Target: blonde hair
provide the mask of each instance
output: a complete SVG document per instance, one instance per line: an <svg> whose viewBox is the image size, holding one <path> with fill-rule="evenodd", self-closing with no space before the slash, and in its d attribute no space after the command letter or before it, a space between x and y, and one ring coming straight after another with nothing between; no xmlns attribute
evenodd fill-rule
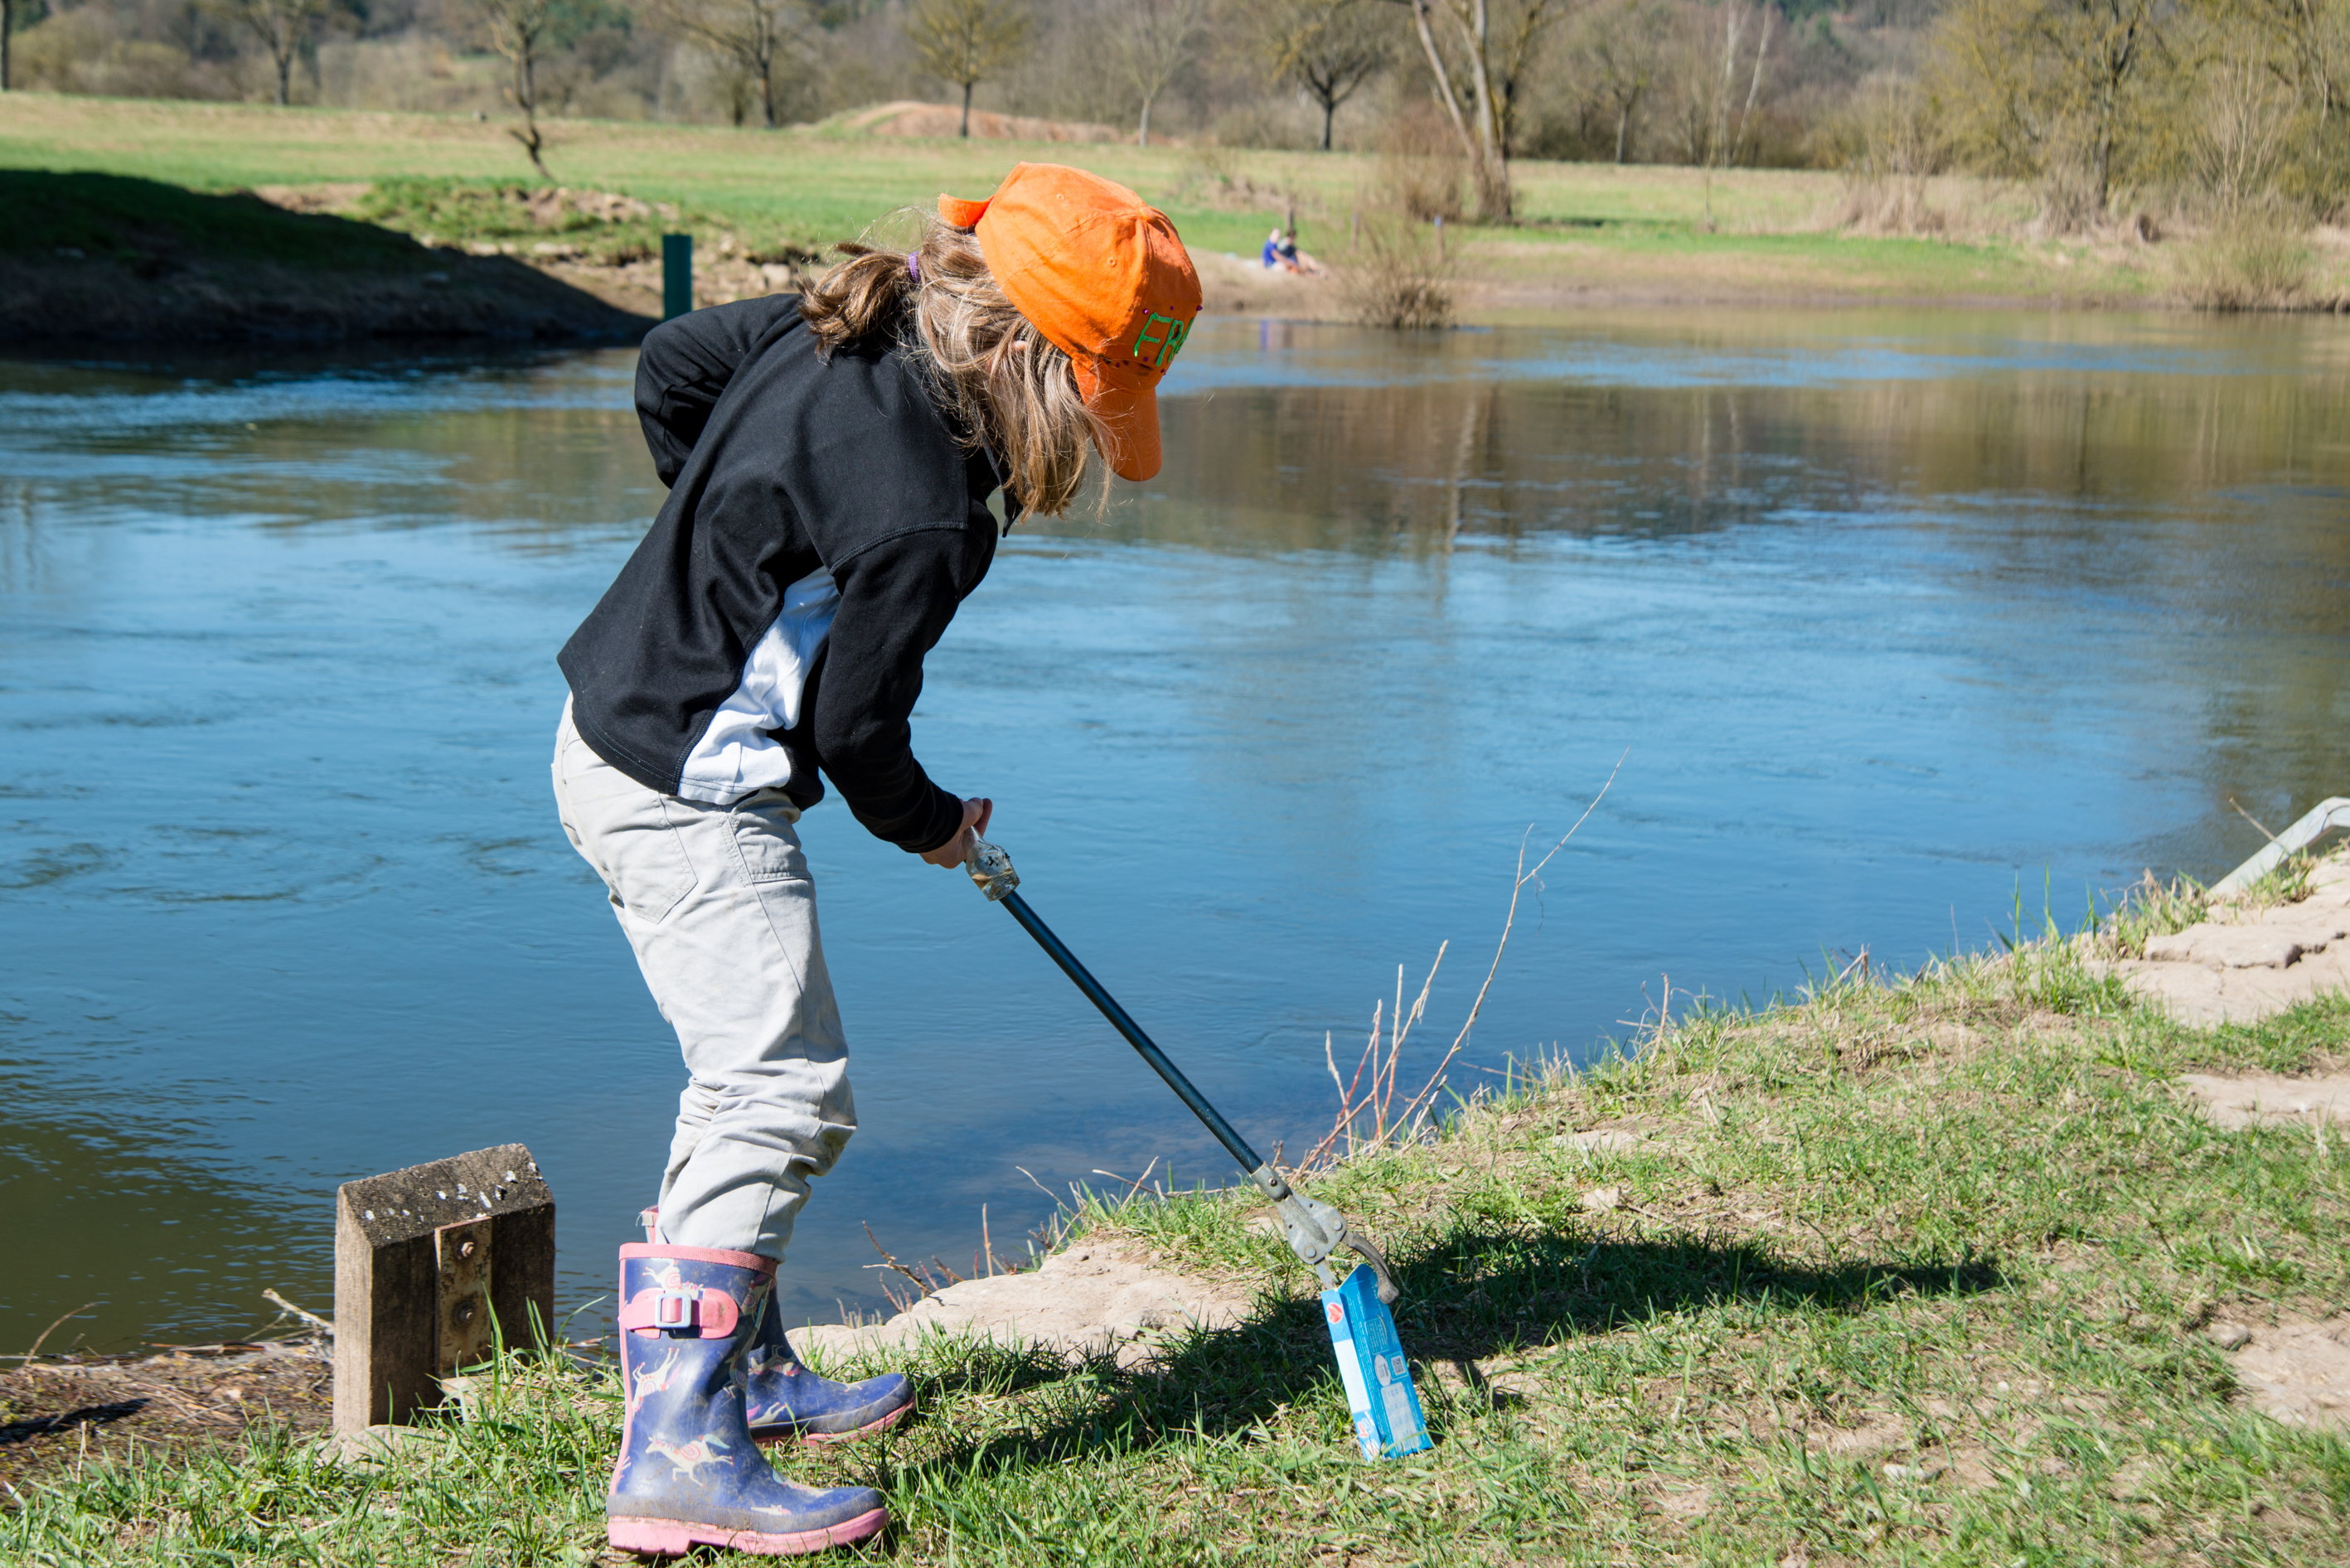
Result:
<svg viewBox="0 0 2350 1568"><path fill-rule="evenodd" d="M925 213L921 236L910 253L860 244L842 244L845 258L806 291L800 309L827 358L837 348L896 336L910 315L918 356L966 429L993 451L1012 496L1031 512L1056 516L1077 496L1101 424L1078 392L1069 355L1045 339L1009 300L992 275L975 236Z"/></svg>

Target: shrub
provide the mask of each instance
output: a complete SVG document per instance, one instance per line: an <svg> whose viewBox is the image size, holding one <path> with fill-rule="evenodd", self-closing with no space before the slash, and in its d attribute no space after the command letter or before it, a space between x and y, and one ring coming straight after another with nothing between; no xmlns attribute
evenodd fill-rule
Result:
<svg viewBox="0 0 2350 1568"><path fill-rule="evenodd" d="M127 98L232 99L242 96L234 80L220 65L196 60L179 44L127 36L110 14L94 5L57 15L20 33L15 41L14 86L38 90Z"/></svg>
<svg viewBox="0 0 2350 1568"><path fill-rule="evenodd" d="M1868 234L1916 235L1941 234L1948 218L1927 201L1927 181L1943 167L1948 149L1925 95L1912 81L1878 76L1864 84L1847 105L1823 126L1814 143L1814 155L1845 171L1846 186L1834 220L1836 225Z"/></svg>
<svg viewBox="0 0 2350 1568"><path fill-rule="evenodd" d="M2195 242L2184 248L2179 273L2179 292L2189 304L2216 312L2288 308L2303 300L2309 286L2312 260L2303 226L2272 206L2247 206L2216 218Z"/></svg>
<svg viewBox="0 0 2350 1568"><path fill-rule="evenodd" d="M1454 302L1450 263L1440 254L1431 231L1407 211L1393 207L1365 213L1339 277L1340 291L1354 317L1364 325L1394 328L1434 328L1451 322Z"/></svg>
<svg viewBox="0 0 2350 1568"><path fill-rule="evenodd" d="M1381 140L1378 165L1378 182L1408 219L1426 223L1440 217L1451 223L1461 217L1468 169L1457 138L1433 105L1420 102L1394 118Z"/></svg>

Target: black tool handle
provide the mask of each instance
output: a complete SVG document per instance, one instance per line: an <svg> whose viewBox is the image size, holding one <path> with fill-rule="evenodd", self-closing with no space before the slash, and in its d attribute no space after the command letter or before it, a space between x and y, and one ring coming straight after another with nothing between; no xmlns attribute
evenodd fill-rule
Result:
<svg viewBox="0 0 2350 1568"><path fill-rule="evenodd" d="M1097 1009L1227 1149L1244 1171L1254 1173L1264 1162L1161 1051L1016 892L1004 892L999 900Z"/></svg>

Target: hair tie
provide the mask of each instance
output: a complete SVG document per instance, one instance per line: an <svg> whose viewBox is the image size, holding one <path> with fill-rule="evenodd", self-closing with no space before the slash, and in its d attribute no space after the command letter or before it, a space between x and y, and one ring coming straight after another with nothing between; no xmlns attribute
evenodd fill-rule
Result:
<svg viewBox="0 0 2350 1568"><path fill-rule="evenodd" d="M920 286L920 279L917 254L909 252L906 260L909 275L913 284Z"/></svg>

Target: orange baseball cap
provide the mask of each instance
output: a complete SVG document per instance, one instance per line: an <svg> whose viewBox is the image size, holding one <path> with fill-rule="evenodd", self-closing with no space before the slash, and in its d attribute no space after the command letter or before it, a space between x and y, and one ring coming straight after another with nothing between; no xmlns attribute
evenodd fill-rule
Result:
<svg viewBox="0 0 2350 1568"><path fill-rule="evenodd" d="M1202 296L1196 272L1170 221L1126 187L1073 167L1024 162L1014 167L988 201L972 202L941 195L939 213L952 227L974 231L993 275L1014 305L1046 339L1072 356L1079 393L1108 429L1096 442L1114 471L1129 481L1149 480L1162 465L1155 389L1201 313Z"/></svg>

